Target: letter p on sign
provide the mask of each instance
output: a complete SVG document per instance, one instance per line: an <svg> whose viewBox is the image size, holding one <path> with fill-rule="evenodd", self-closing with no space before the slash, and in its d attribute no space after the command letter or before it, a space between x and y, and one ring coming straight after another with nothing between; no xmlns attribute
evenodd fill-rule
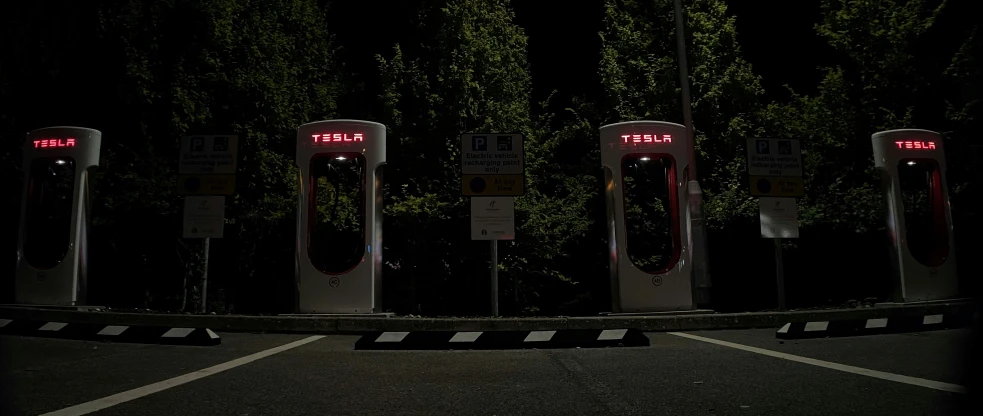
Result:
<svg viewBox="0 0 983 416"><path fill-rule="evenodd" d="M486 136L472 136L472 151L487 151L487 140Z"/></svg>
<svg viewBox="0 0 983 416"><path fill-rule="evenodd" d="M757 153L760 154L769 154L770 152L770 142L767 140L758 140L756 141Z"/></svg>

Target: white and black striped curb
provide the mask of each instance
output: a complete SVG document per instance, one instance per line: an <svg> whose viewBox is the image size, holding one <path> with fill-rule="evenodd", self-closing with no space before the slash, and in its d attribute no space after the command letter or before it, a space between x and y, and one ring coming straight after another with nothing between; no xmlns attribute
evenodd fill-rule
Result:
<svg viewBox="0 0 983 416"><path fill-rule="evenodd" d="M934 314L932 315L846 320L787 323L776 332L776 338L785 339L796 339L870 335L890 333L914 332L965 327L970 325L972 318L966 315L948 314Z"/></svg>
<svg viewBox="0 0 983 416"><path fill-rule="evenodd" d="M468 332L446 331L388 332L376 332L363 335L355 344L355 350L462 350L501 349L542 349L565 348L587 348L649 346L649 340L641 331L630 329L609 329L605 330L556 330L534 331L488 331Z"/></svg>
<svg viewBox="0 0 983 416"><path fill-rule="evenodd" d="M0 335L14 335L82 340L89 340L177 345L213 346L221 344L221 338L214 332L206 328L184 328L160 326L132 326L58 322L44 321L0 319Z"/></svg>

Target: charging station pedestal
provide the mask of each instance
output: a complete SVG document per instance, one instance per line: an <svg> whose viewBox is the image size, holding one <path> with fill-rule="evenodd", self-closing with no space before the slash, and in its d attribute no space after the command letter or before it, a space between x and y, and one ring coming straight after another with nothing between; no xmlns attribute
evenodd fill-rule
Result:
<svg viewBox="0 0 983 416"><path fill-rule="evenodd" d="M86 304L87 239L90 206L89 169L98 165L101 142L101 131L78 127L48 127L28 132L24 150L24 168L25 178L21 210L17 255L15 303L19 305L69 306L81 306Z"/></svg>
<svg viewBox="0 0 983 416"><path fill-rule="evenodd" d="M296 163L299 169L300 187L297 226L296 266L297 310L298 314L377 314L381 312L382 228L383 213L382 174L386 158L386 127L379 123L355 120L330 120L305 124L298 127Z"/></svg>
<svg viewBox="0 0 983 416"><path fill-rule="evenodd" d="M691 236L686 187L690 179L687 172L688 152L685 127L677 124L657 121L638 121L612 124L600 127L601 160L604 169L612 303L613 314L693 311L696 305L693 296Z"/></svg>
<svg viewBox="0 0 983 416"><path fill-rule="evenodd" d="M893 289L892 303L905 303L953 300L958 294L958 281L946 173L946 162L942 136L934 131L905 129L879 132L872 135L872 141L875 166L881 173L886 205L886 224L890 239Z"/></svg>

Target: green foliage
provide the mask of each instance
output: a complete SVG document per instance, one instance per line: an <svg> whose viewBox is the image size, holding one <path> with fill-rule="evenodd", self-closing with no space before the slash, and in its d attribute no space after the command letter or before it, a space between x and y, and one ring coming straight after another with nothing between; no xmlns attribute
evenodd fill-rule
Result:
<svg viewBox="0 0 983 416"><path fill-rule="evenodd" d="M302 182L293 158L297 125L338 116L340 96L360 96L344 114L369 114L361 85L351 84L367 74L339 74L351 68L325 25L329 13L318 0L101 0L90 2L43 0L7 6L0 15L5 60L0 67L0 167L11 184L18 181L22 132L44 126L73 124L97 128L104 132L101 165L93 173L92 303L190 311L196 305L204 258L199 241L180 238L183 197L177 193L178 138L187 134L238 134L240 147L237 193L227 201L225 238L212 242L209 292L212 311L285 312L297 288L293 280L298 183ZM605 0L598 71L604 96L560 102L552 96L533 108L526 33L516 25L508 0L418 0L396 10L419 9L391 53L370 63L380 76L380 121L388 126L385 174L384 305L389 310L430 314L486 314L488 246L469 239L469 200L460 196L460 138L461 133L523 133L526 138L526 195L517 199L517 240L499 243L503 312L559 314L594 313L607 306L607 241L597 129L607 123L637 120L682 122L673 0ZM757 243L757 199L749 196L744 161L748 136L801 139L807 195L797 201L803 238L787 246L788 290L823 298L878 295L875 276L888 268L872 259L839 277L823 274L832 256L883 259L880 179L871 164L870 134L880 130L918 127L945 133L955 222L972 223L979 210L970 202L975 188L969 149L983 137L983 82L977 73L983 58L983 33L968 7L941 0L823 0L818 32L837 53L811 96L791 92L791 99L764 105L759 79L742 56L735 23L723 0L684 1L687 48L699 178L704 190L716 289L745 309L744 294L772 291L771 270L751 265L770 263L770 253ZM637 266L658 268L671 253L668 198L650 192L666 185L664 176L631 174L625 183L630 255ZM335 178L353 173L328 160L312 181L317 190L316 243L330 252L338 242L322 230L358 237L360 192ZM9 224L7 240L15 242L16 224ZM747 275L765 277L732 278L736 269ZM89 100L54 100L51 95ZM63 17L45 10L68 10ZM925 198L914 194L908 206Z"/></svg>
<svg viewBox="0 0 983 416"><path fill-rule="evenodd" d="M236 196L228 200L226 236L247 235L227 247L228 263L212 266L246 282L267 274L265 265L292 253L291 236L281 232L295 222L297 170L289 158L297 125L329 117L335 109L334 99L339 89L332 39L321 24L322 12L313 0L281 0L257 3L245 0L179 1L112 1L103 6L100 14L105 41L117 49L122 57L119 69L124 81L117 87L129 111L104 146L105 162L97 212L107 228L121 229L121 222L131 218L167 224L174 227L160 237L173 242L181 237L177 234L182 198L175 194L177 145L184 134L239 134L239 171ZM137 269L156 280L167 281L154 270L171 270L162 264L180 259L158 259Z"/></svg>
<svg viewBox="0 0 983 416"><path fill-rule="evenodd" d="M704 210L709 226L718 228L733 218L751 215L753 201L748 196L743 178L744 144L755 123L754 117L759 109L758 97L763 94L759 79L741 56L741 49L737 42L735 19L726 13L726 6L721 0L691 2L684 7L687 29L687 58L690 68L692 107L697 148L698 172L707 200ZM610 0L606 2L605 29L601 32L602 42L600 74L606 93L603 113L607 122L642 120L682 121L673 5L671 0L642 1L628 0Z"/></svg>
<svg viewBox="0 0 983 416"><path fill-rule="evenodd" d="M465 260L477 261L469 249L476 243L460 244L461 235L443 231L463 228L467 224L468 204L460 195L460 134L471 132L515 132L530 136L529 96L531 85L526 56L527 38L521 29L512 23L513 15L506 1L451 0L444 2L427 2L420 14L418 38L397 45L391 58L378 57L383 81L382 99L385 110L381 121L389 127L387 151L393 154L415 156L398 158L387 165L386 214L400 219L387 227L387 241L387 262L398 266L398 270L408 270L410 280L424 287L442 285L464 273ZM526 144L528 167L538 166L535 143ZM441 307L426 299L401 299L413 305L426 304L431 308ZM425 277L413 274L417 268L427 271ZM507 268L513 260L506 254L503 264ZM446 268L433 267L441 263L447 264ZM520 213L525 205L519 203Z"/></svg>

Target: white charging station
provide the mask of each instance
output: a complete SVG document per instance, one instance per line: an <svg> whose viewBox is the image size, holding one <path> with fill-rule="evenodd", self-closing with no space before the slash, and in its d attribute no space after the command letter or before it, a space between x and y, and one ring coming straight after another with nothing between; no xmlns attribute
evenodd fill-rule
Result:
<svg viewBox="0 0 983 416"><path fill-rule="evenodd" d="M946 172L946 162L942 135L932 131L912 129L881 131L872 135L872 139L875 167L881 171L886 205L886 222L891 244L891 260L893 268L893 301L901 303L944 300L958 296L958 282Z"/></svg>
<svg viewBox="0 0 983 416"><path fill-rule="evenodd" d="M21 209L17 256L15 302L19 304L72 306L85 305L86 300L87 238L90 205L89 169L98 166L102 132L88 128L59 126L40 129L28 132L24 150L24 187Z"/></svg>
<svg viewBox="0 0 983 416"><path fill-rule="evenodd" d="M355 120L330 120L305 124L298 127L296 163L299 169L300 189L298 212L296 257L297 309L298 313L339 314L381 313L382 230L383 210L383 166L386 161L386 127L379 123Z"/></svg>
<svg viewBox="0 0 983 416"><path fill-rule="evenodd" d="M607 125L600 128L601 161L605 172L605 190L607 213L610 271L613 312L618 313L690 310L695 308L692 285L691 238L686 186L689 181L687 170L689 158L685 126L659 121L634 121ZM645 250L651 250L655 254L647 255Z"/></svg>

